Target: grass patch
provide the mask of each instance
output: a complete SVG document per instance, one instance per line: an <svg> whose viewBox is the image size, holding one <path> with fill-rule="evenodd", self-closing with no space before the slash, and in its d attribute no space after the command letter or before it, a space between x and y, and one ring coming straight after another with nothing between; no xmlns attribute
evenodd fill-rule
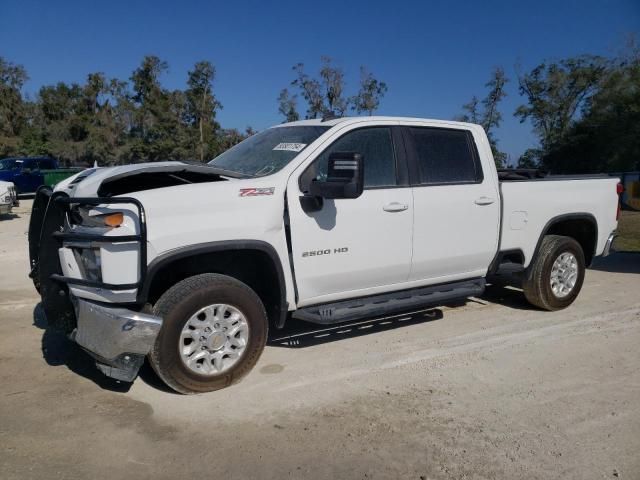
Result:
<svg viewBox="0 0 640 480"><path fill-rule="evenodd" d="M640 251L640 212L632 211L622 211L618 224L618 233L619 235L614 242L614 249L618 251Z"/></svg>

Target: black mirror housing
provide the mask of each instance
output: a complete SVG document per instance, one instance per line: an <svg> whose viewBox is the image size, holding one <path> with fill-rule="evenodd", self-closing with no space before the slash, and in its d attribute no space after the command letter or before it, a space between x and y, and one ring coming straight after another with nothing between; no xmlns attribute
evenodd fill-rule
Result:
<svg viewBox="0 0 640 480"><path fill-rule="evenodd" d="M363 193L364 179L364 164L362 155L355 152L335 152L329 155L328 165L327 180L322 182L313 181L310 186L310 195L330 199L350 199L357 198Z"/></svg>

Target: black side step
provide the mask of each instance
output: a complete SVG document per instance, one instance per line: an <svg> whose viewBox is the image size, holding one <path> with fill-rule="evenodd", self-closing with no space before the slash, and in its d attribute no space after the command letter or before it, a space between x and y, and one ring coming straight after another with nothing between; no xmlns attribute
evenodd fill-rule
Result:
<svg viewBox="0 0 640 480"><path fill-rule="evenodd" d="M485 284L484 278L469 280L394 292L302 308L297 310L291 314L294 318L314 323L327 325L371 317L383 316L414 308L420 308L440 305L452 301L480 295L484 292Z"/></svg>

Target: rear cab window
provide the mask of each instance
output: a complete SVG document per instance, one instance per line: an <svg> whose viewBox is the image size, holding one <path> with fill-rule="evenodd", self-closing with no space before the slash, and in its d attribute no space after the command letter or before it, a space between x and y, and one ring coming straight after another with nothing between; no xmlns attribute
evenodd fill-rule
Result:
<svg viewBox="0 0 640 480"><path fill-rule="evenodd" d="M470 183L482 183L483 175L478 153L472 134L469 130L429 127L407 127L409 142L412 146L414 165L413 183L419 185L461 184Z"/></svg>

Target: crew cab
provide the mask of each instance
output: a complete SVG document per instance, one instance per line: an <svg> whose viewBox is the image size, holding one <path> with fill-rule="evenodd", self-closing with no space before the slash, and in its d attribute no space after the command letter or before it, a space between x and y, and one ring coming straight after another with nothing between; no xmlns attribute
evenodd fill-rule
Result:
<svg viewBox="0 0 640 480"><path fill-rule="evenodd" d="M163 162L86 170L51 188L41 188L35 197L29 233L31 273L49 323L62 329L93 356L105 375L132 382L146 356L160 378L179 393L212 391L232 384L253 369L265 345L269 328L279 329L292 320L326 325L439 305L482 294L488 277L505 265L521 267L524 294L533 306L546 310L564 309L575 300L583 284L585 269L596 255L607 255L615 236L619 201L618 179L605 176L568 177L538 176L525 171L497 171L485 131L479 125L413 118L367 117L308 120L277 125L250 137L206 164Z"/></svg>

